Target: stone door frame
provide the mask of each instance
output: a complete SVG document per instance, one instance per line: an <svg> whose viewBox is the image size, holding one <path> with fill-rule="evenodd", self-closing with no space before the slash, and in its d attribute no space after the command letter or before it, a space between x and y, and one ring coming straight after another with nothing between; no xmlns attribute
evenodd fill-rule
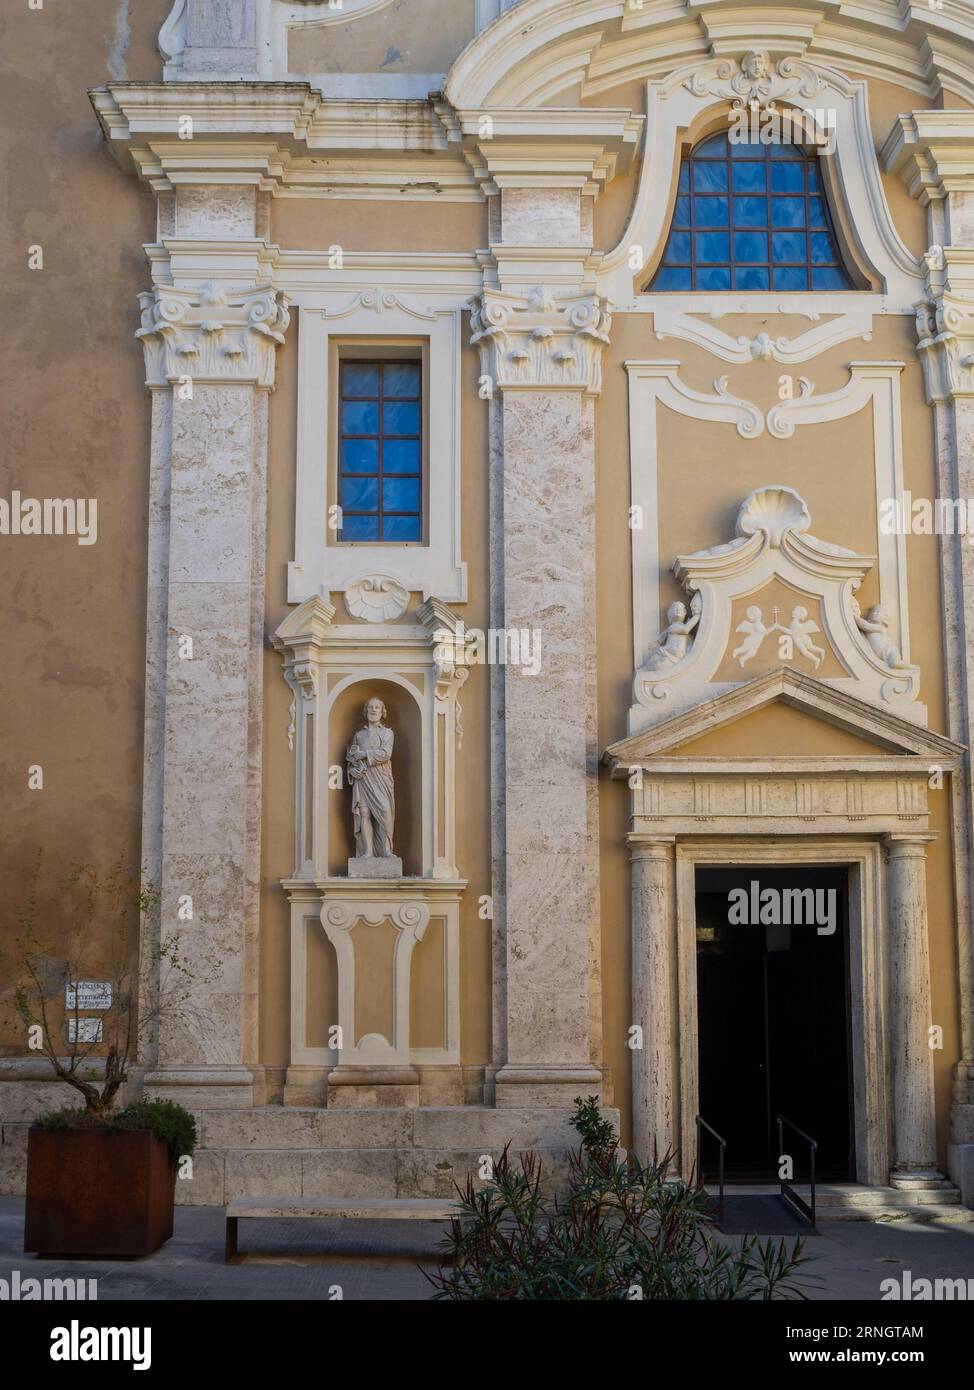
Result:
<svg viewBox="0 0 974 1390"><path fill-rule="evenodd" d="M677 968L677 1058L675 1070L677 1129L684 1176L688 1176L696 1151L695 1122L699 1098L696 919L696 871L697 867L814 865L845 868L848 872L849 981L856 1182L873 1185L888 1183L892 1159L889 1083L890 1072L885 1023L887 1019L883 847L879 840L831 837L769 839L745 834L732 838L679 840L675 845L675 900ZM801 1125L800 1099L796 1097L793 1118Z"/></svg>

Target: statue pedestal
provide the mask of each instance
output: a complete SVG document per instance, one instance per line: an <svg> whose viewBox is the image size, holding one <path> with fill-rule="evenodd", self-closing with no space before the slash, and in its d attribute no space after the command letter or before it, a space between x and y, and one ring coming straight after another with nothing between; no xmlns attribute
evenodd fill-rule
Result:
<svg viewBox="0 0 974 1390"><path fill-rule="evenodd" d="M356 857L348 859L348 877L352 879L367 879L376 880L401 879L403 875L402 859L397 856L385 857Z"/></svg>

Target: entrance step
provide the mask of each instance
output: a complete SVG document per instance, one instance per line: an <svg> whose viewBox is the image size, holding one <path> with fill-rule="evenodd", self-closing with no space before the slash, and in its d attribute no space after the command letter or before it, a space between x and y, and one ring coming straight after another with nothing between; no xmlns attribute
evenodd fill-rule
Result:
<svg viewBox="0 0 974 1390"><path fill-rule="evenodd" d="M854 1184L822 1184L816 1186L816 1213L818 1222L833 1221L915 1222L962 1223L974 1221L974 1211L962 1205L960 1191L950 1183L943 1183L937 1187L918 1190L902 1190L887 1186L869 1186ZM770 1195L778 1192L777 1185L729 1185L725 1190L726 1197ZM793 1184L795 1191L807 1201L810 1194L807 1185ZM716 1193L716 1188L708 1183L708 1191Z"/></svg>

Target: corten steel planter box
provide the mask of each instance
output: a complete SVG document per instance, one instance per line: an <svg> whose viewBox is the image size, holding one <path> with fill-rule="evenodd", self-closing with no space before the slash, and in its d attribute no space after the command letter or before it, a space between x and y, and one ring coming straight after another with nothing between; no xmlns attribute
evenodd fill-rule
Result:
<svg viewBox="0 0 974 1390"><path fill-rule="evenodd" d="M44 1255L135 1256L150 1254L172 1236L176 1171L167 1146L149 1130L111 1131L98 1129L48 1130L34 1128L29 1131L25 1235L24 1250Z"/></svg>

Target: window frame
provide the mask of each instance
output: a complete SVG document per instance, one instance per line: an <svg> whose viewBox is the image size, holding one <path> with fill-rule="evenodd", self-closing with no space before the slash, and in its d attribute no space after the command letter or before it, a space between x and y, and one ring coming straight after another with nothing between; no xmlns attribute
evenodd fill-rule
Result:
<svg viewBox="0 0 974 1390"><path fill-rule="evenodd" d="M795 155L774 157L775 144L747 144L748 154L735 153L727 131L717 128L682 147L676 167L675 190L668 212L660 256L642 293L656 295L843 295L860 292L858 267L851 261L831 204L829 171L822 156L801 141L788 142ZM734 224L734 198L757 197L765 203L766 219L761 226L747 227ZM766 259L759 261L737 261L734 236L751 230L766 237ZM775 261L772 236L795 231L805 240L805 255L803 260ZM751 194L734 188L734 165L760 163L765 170L764 189ZM722 225L700 226L696 218L697 199L704 197L724 198L727 205L727 221ZM796 227L774 227L773 198L781 198L803 203L804 223ZM698 236L718 232L727 236L727 258L706 263L697 256ZM710 191L696 189L695 165L715 165L727 170L726 189ZM801 191L773 191L772 171L776 166L802 169ZM812 257L812 234L827 235L834 259L817 266ZM775 286L775 271L797 270L805 272L806 284L802 289ZM665 258L674 233L688 237L688 259L669 263ZM767 272L767 286L735 286L735 272L750 269ZM658 286L657 281L666 270L689 271L690 287ZM815 270L838 271L846 283L839 286L823 287L812 284ZM698 284L702 274L710 270L727 272L727 286ZM716 136L723 135L727 149L724 154L699 154ZM681 198L690 202L687 226L675 226ZM816 197L822 206L824 226L812 226L812 208Z"/></svg>
<svg viewBox="0 0 974 1390"><path fill-rule="evenodd" d="M421 369L420 502L421 535L419 540L343 540L340 531L325 522L325 546L328 551L339 550L372 549L381 553L397 550L429 549L431 542L431 441L433 429L431 392L432 362L431 344L428 338L394 334L386 335L365 335L344 334L330 336L327 346L329 378L333 386L329 394L327 428L327 509L341 505L341 456L342 370L345 362L379 362L418 361Z"/></svg>
<svg viewBox="0 0 974 1390"><path fill-rule="evenodd" d="M346 516L375 516L378 528L377 537L351 538L344 536L344 523L336 537L336 544L343 545L413 546L424 544L427 532L426 484L428 473L426 462L428 437L426 400L427 372L422 350L390 356L383 355L380 347L376 347L376 355L344 351L339 344L337 368L336 423L336 502L341 509L343 524ZM418 464L416 474L390 473L391 478L418 479L418 511L395 511L384 506L384 455L386 442L413 441L418 442ZM394 434L385 432L383 404L387 401L419 405L419 428L417 434ZM378 408L377 429L375 435L347 434L343 427L344 405L356 402L374 401ZM419 372L419 388L416 396L385 396L385 372L388 367L415 362ZM353 472L343 466L343 444L349 440L376 440L376 473ZM344 496L346 478L376 480L377 492L375 512L345 507ZM356 366L377 367L379 375L377 396L347 396L344 387L347 369ZM401 517L419 517L419 536L408 539L384 536L384 521Z"/></svg>

